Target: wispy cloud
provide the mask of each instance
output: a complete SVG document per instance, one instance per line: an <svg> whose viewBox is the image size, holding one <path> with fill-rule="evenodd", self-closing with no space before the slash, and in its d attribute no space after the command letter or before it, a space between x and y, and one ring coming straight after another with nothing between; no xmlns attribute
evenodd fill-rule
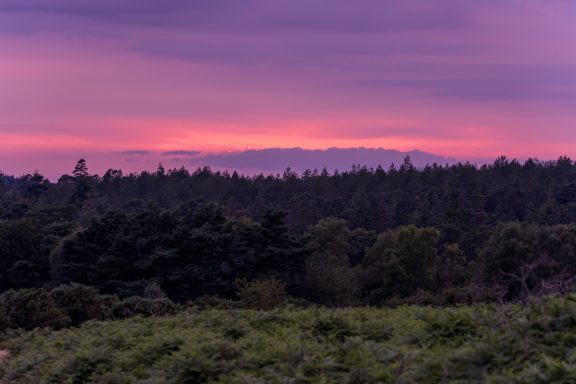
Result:
<svg viewBox="0 0 576 384"><path fill-rule="evenodd" d="M188 150L174 150L172 151L168 151L162 152L163 157L164 156L186 156L190 157L195 156L201 153L200 151Z"/></svg>
<svg viewBox="0 0 576 384"><path fill-rule="evenodd" d="M152 152L147 150L128 150L124 151L120 151L119 153L121 154L128 155L132 155L143 156L152 154Z"/></svg>

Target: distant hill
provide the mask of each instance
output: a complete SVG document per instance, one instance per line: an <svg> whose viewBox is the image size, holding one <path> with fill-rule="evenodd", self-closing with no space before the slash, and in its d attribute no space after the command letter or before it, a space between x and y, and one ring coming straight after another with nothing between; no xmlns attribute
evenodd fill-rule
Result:
<svg viewBox="0 0 576 384"><path fill-rule="evenodd" d="M349 170L353 164L357 164L375 167L381 165L386 168L393 163L398 166L403 163L405 156L410 156L413 164L418 167L422 167L428 164L437 163L442 165L456 163L454 158L444 157L417 150L405 152L380 148L331 148L324 150L311 150L299 148L273 148L214 154L209 154L190 159L195 163L208 165L221 168L261 170L265 172L274 172L281 171L289 167L293 170L300 171L307 169L320 169L324 167L331 171L336 170Z"/></svg>

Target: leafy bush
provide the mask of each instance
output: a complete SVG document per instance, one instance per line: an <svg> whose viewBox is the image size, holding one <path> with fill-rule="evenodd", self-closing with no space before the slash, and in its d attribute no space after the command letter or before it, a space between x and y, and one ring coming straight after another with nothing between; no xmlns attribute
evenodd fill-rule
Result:
<svg viewBox="0 0 576 384"><path fill-rule="evenodd" d="M163 299L168 298L166 294L158 283L154 282L149 282L146 286L143 293L143 297L150 299Z"/></svg>
<svg viewBox="0 0 576 384"><path fill-rule="evenodd" d="M57 329L67 326L71 321L66 312L59 308L51 296L44 289L23 289L18 291L10 290L0 295L0 317L3 317L4 329L9 328L19 328L31 330L37 327L51 327Z"/></svg>
<svg viewBox="0 0 576 384"><path fill-rule="evenodd" d="M307 286L310 292L310 296L313 301L322 305L335 306L344 306L357 304L360 291L360 287L357 275L357 270L347 266L335 265L327 263L312 263L308 269L306 280Z"/></svg>
<svg viewBox="0 0 576 384"><path fill-rule="evenodd" d="M265 279L263 280L257 279L252 281L242 280L238 280L238 294L242 307L247 308L265 310L270 309L284 305L286 303L287 297L285 289L286 286L284 282L274 279Z"/></svg>
<svg viewBox="0 0 576 384"><path fill-rule="evenodd" d="M9 328L11 323L7 312L7 308L4 307L6 306L0 305L0 332ZM0 299L1 301L1 297L0 295Z"/></svg>
<svg viewBox="0 0 576 384"><path fill-rule="evenodd" d="M425 327L425 331L430 337L431 343L445 344L453 346L458 345L473 338L478 335L478 326L476 322L469 313L461 311L456 312L452 310L448 309L428 321Z"/></svg>
<svg viewBox="0 0 576 384"><path fill-rule="evenodd" d="M113 311L115 316L119 318L126 318L139 315L148 316L161 316L175 313L179 307L174 303L167 299L152 299L136 296L132 296L117 303L114 307Z"/></svg>
<svg viewBox="0 0 576 384"><path fill-rule="evenodd" d="M69 285L63 285L51 290L50 295L60 309L64 310L70 318L73 325L78 325L83 322L91 319L102 320L113 317L112 307L118 299L112 296L105 296L101 295L94 289L90 287L78 284L73 284Z"/></svg>
<svg viewBox="0 0 576 384"><path fill-rule="evenodd" d="M228 299L224 299L216 296L203 296L188 302L187 305L189 307L195 307L201 309L212 309L216 308L221 309L239 309L241 304L237 301L233 301Z"/></svg>
<svg viewBox="0 0 576 384"><path fill-rule="evenodd" d="M339 316L337 312L332 312L330 313L321 313L314 321L310 328L315 336L324 339L333 339L343 341L349 337L358 335L358 333L350 323L343 316Z"/></svg>

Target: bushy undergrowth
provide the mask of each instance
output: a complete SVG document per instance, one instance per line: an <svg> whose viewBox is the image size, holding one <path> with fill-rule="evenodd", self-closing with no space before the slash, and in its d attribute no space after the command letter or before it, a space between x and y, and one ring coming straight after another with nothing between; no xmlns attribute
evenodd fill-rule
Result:
<svg viewBox="0 0 576 384"><path fill-rule="evenodd" d="M0 344L12 352L12 356L0 364L0 377L4 382L17 384L68 383L146 384L159 383L512 383L576 383L576 296L538 300L525 308L513 305L499 306L494 305L454 308L441 308L406 306L393 309L356 308L342 309L312 308L263 311L230 309L193 309L174 315L157 318L134 318L105 322L90 321L77 328L56 331L37 329Z"/></svg>
<svg viewBox="0 0 576 384"><path fill-rule="evenodd" d="M89 320L104 320L119 319L141 315L146 316L161 316L175 313L181 307L168 299L160 296L156 293L145 297L135 296L128 297L122 300L113 295L103 295L90 287L78 284L62 285L50 291L38 288L15 290L10 290L0 294L0 335L10 330L29 330L46 327L57 329L73 326L77 326Z"/></svg>

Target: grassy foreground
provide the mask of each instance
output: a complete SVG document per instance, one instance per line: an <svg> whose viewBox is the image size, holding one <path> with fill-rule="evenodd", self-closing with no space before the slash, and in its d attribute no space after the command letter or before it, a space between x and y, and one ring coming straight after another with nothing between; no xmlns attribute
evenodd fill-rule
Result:
<svg viewBox="0 0 576 384"><path fill-rule="evenodd" d="M540 300L523 309L518 306L484 306L448 309L421 307L404 307L396 309L351 308L334 310L322 308L300 309L282 309L266 312L247 310L194 310L162 318L135 318L121 321L89 322L79 328L60 331L38 330L1 342L0 347L10 349L12 356L0 363L0 382L19 384L63 383L141 384L164 383L475 383L576 383L576 296Z"/></svg>

